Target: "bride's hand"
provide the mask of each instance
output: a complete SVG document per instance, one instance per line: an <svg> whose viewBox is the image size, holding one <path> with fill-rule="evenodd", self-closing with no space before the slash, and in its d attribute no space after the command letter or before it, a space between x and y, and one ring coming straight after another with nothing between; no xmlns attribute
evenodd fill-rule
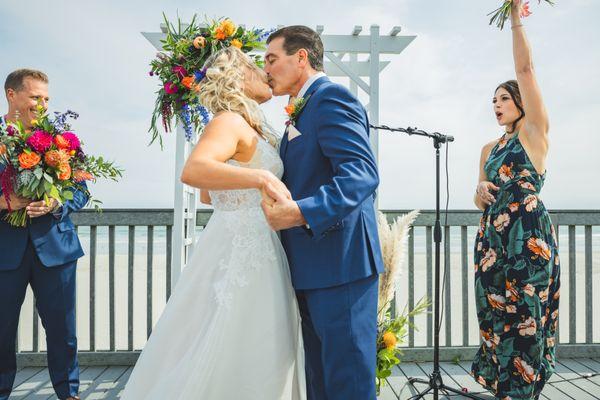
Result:
<svg viewBox="0 0 600 400"><path fill-rule="evenodd" d="M261 183L259 188L263 194L263 198L271 204L275 201L266 193L265 188L270 184L273 189L280 193L285 197L289 199L292 198L291 194L288 189L282 181L269 171L265 170L257 170L260 175L260 179ZM271 199L270 203L267 198Z"/></svg>

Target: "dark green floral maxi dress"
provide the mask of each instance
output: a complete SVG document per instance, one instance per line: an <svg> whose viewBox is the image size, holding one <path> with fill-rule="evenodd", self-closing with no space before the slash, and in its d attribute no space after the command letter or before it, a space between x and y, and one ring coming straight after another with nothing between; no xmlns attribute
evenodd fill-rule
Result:
<svg viewBox="0 0 600 400"><path fill-rule="evenodd" d="M518 138L518 133L509 139L503 136L493 149L484 167L488 179L501 189L495 194L496 202L485 209L475 243L475 285L476 307L482 344L472 365L472 374L479 383L502 399L532 399L538 395L554 370L555 360L555 333L557 326L560 280L560 265L555 231L548 213L539 196L546 176L537 173Z"/></svg>

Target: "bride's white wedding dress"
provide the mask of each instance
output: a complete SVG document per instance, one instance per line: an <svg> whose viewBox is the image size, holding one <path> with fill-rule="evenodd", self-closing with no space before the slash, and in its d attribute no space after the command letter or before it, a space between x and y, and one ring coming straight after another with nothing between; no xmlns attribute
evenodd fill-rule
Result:
<svg viewBox="0 0 600 400"><path fill-rule="evenodd" d="M121 398L127 400L196 400L302 400L306 399L305 388L304 357L299 314L285 254L278 237L269 227L260 205L261 195L259 190L210 191L214 212L209 222L200 235L188 265L183 271L168 303L137 363ZM230 160L229 164L250 168L267 169L281 178L283 165L276 149L260 138L253 157L247 164Z"/></svg>

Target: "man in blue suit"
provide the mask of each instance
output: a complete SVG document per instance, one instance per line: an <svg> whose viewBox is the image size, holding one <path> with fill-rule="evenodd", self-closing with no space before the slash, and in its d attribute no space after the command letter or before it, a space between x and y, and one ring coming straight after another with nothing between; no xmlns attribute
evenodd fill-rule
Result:
<svg viewBox="0 0 600 400"><path fill-rule="evenodd" d="M269 37L265 61L265 70L275 95L290 95L295 105L279 150L285 167L283 179L291 194L291 198L269 186L262 206L273 230L281 230L281 239L287 254L301 314L305 349L308 398L312 400L375 400L375 390L378 276L383 270L374 204L375 192L379 182L376 161L369 144L369 125L366 111L356 97L344 87L330 81L323 72L323 45L318 34L305 26L290 26L278 30Z"/></svg>
<svg viewBox="0 0 600 400"><path fill-rule="evenodd" d="M77 357L76 323L75 319L76 269L77 259L83 256L83 251L69 215L85 206L88 200L87 194L79 191L74 191L74 199L59 205L54 202L48 206L42 201L32 201L11 195L7 205L6 196L0 189L0 400L7 400L11 392L16 372L15 344L20 311L26 292L27 285L31 285L35 298L35 304L46 332L48 367L54 389L59 399L78 399L79 381L79 369ZM48 96L48 78L43 72L32 70L16 70L6 78L5 91L9 107L8 114L0 118L0 122L3 126L18 119L27 127L35 117L35 111L38 103L47 108ZM16 228L4 221L9 204L12 210L26 208L31 220L25 228ZM5 168L0 162L0 172Z"/></svg>

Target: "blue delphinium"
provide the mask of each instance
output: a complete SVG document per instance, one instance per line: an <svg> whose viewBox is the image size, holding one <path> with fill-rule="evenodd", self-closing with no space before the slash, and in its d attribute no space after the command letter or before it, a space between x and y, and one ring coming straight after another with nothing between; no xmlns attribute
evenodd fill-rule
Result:
<svg viewBox="0 0 600 400"><path fill-rule="evenodd" d="M79 116L79 114L70 110L65 111L67 112L62 113L58 112L54 112L55 117L53 121L51 122L55 129L59 131L64 131L70 129L70 125L66 123L67 118L77 119Z"/></svg>
<svg viewBox="0 0 600 400"><path fill-rule="evenodd" d="M186 140L191 141L193 136L194 130L192 124L192 113L188 104L184 104L181 109L180 117L181 117L185 133L186 139Z"/></svg>
<svg viewBox="0 0 600 400"><path fill-rule="evenodd" d="M199 104L196 106L196 110L200 115L202 119L202 123L205 127L210 121L210 115L207 109L203 106Z"/></svg>

